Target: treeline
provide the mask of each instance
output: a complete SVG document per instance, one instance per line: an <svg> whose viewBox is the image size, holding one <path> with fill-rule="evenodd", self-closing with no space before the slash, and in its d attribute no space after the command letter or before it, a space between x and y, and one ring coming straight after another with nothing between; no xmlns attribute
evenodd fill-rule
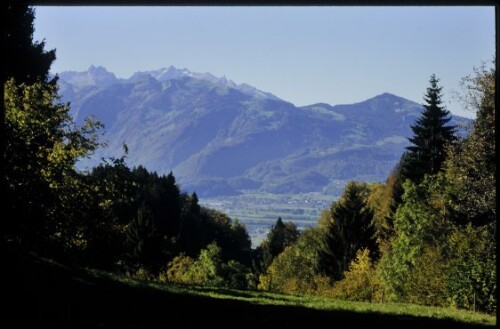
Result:
<svg viewBox="0 0 500 329"><path fill-rule="evenodd" d="M89 156L102 144L98 141L104 127L95 118L88 118L82 126L76 125L69 114L70 105L59 102L57 78L49 80L49 69L55 58L55 50L46 51L44 42L33 42L34 9L21 3L8 2L3 5L8 18L2 36L8 58L13 59L7 70L2 70L2 85L4 89L2 103L2 183L4 214L4 228L2 232L2 246L13 253L31 251L75 265L101 268L144 278L170 277L167 269L179 267L179 260L193 263L185 274L192 282L228 285L245 288L251 262L251 243L245 227L222 213L200 206L195 193L188 195L180 191L172 174L164 176L149 172L144 167L130 168L125 165L126 145L123 158L104 160L102 164L88 172L81 172L74 167L79 159Z"/></svg>
<svg viewBox="0 0 500 329"><path fill-rule="evenodd" d="M54 51L46 52L43 44L32 41L34 12L29 7L5 5L10 18L4 37L10 42L9 56L30 62L39 61L44 70L29 70L32 65L13 67L3 79L4 141L2 145L2 181L4 213L3 246L11 252L32 252L76 265L100 268L143 279L182 284L193 284L244 289L259 289L298 294L314 294L346 299L379 302L397 301L496 312L496 179L495 146L495 70L484 67L465 79L465 103L476 111L477 117L467 137L462 139L455 134L455 127L448 126L449 114L441 103L441 90L436 77L432 75L425 99L425 110L412 128L414 135L398 166L384 183L349 182L346 186L343 195L323 212L316 227L299 232L294 224L278 219L260 246L253 250L245 226L222 213L199 205L197 195L181 192L173 175L159 175L142 167L130 168L126 165L127 147L122 158L108 159L89 172L81 172L74 167L78 160L88 156L100 146L99 137L104 127L91 117L81 126L76 125L69 114L69 105L58 102L57 79L48 80L48 70L55 57Z"/></svg>
<svg viewBox="0 0 500 329"><path fill-rule="evenodd" d="M82 127L74 126L68 114L69 106L57 103L57 88L53 85L41 82L16 85L15 80L9 80L5 85L6 125L6 179L8 191L4 198L9 216L4 237L9 243L25 250L35 250L40 254L74 262L79 264L134 273L140 270L156 277L173 258L181 253L188 257L197 257L201 250L214 241L221 248L220 255L222 262L233 260L245 265L250 265L250 240L244 226L219 212L199 206L196 194L188 195L180 191L172 174L160 176L141 167L130 169L125 164L124 158L108 160L88 173L78 172L74 166L79 157L98 147L96 133L99 125L92 120Z"/></svg>
<svg viewBox="0 0 500 329"><path fill-rule="evenodd" d="M468 309L494 313L496 309L496 184L495 141L495 69L483 66L462 81L465 88L464 103L476 113L476 119L467 137L462 139L455 134L456 127L448 126L449 114L441 103L441 91L436 77L432 75L425 99L425 110L412 128L414 135L409 139L411 144L403 155L399 164L384 184L355 182L348 183L341 198L324 211L315 228L306 229L293 244L283 243L284 250L275 257L259 278L259 288L287 293L324 295L343 299L382 302L392 301Z"/></svg>

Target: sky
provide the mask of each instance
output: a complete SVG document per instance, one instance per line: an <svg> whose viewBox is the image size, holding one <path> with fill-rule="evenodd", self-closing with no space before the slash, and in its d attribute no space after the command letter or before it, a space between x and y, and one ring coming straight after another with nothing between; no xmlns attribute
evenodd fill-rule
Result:
<svg viewBox="0 0 500 329"><path fill-rule="evenodd" d="M35 40L45 40L47 49L56 49L57 58L52 67L52 73L67 71L86 71L91 65L102 66L120 78L128 78L135 72L163 68L171 65L197 72L209 72L218 77L225 76L237 83L246 83L275 95L298 106L322 102L333 105L356 103L387 92L421 103L432 74L436 74L443 89L444 105L454 114L474 118L474 113L465 110L454 94L461 91L460 80L473 72L473 68L492 60L495 54L495 15L493 6L444 7L313 7L96 7L46 7L35 7Z"/></svg>

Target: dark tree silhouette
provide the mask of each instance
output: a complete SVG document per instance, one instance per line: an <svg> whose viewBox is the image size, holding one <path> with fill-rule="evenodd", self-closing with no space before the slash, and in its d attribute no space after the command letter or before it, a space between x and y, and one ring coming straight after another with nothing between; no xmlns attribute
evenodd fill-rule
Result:
<svg viewBox="0 0 500 329"><path fill-rule="evenodd" d="M56 57L55 50L45 51L45 41L33 41L35 12L33 8L29 6L23 1L6 1L1 4L3 15L2 22L3 26L2 33L2 74L4 79L14 78L17 83L24 83L31 84L40 79L44 82L48 82L49 71L52 64Z"/></svg>
<svg viewBox="0 0 500 329"><path fill-rule="evenodd" d="M131 268L142 267L146 269L152 273L157 274L160 268L166 260L164 258L162 238L157 229L154 223L152 211L143 204L139 209L136 216L128 226L126 235L127 259Z"/></svg>
<svg viewBox="0 0 500 329"><path fill-rule="evenodd" d="M40 79L45 82L47 81L50 67L55 58L55 50L45 51L45 42L33 42L34 22L35 15L34 9L30 7L23 1L18 1L8 0L1 3L0 8L2 15L1 43L2 57L0 72L0 83L2 90L0 93L0 192L4 195L8 194L5 178L5 158L6 142L4 85L9 78L14 78L17 83L26 83L31 84Z"/></svg>
<svg viewBox="0 0 500 329"><path fill-rule="evenodd" d="M293 222L288 222L284 223L280 216L269 231L265 240L257 248L255 254L256 263L254 266L258 272L264 272L272 262L286 247L290 246L296 242L299 236L299 232L296 226Z"/></svg>

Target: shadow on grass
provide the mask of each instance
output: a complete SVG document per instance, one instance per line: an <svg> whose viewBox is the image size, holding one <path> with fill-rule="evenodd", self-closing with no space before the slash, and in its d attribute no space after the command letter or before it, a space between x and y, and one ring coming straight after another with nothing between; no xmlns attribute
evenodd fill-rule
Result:
<svg viewBox="0 0 500 329"><path fill-rule="evenodd" d="M7 302L6 315L1 322L13 323L16 327L31 326L58 326L71 327L86 326L140 327L159 326L173 328L255 328L263 327L286 328L417 328L433 327L446 328L477 328L482 326L448 320L434 319L373 313L360 313L345 311L325 311L293 306L259 305L244 301L218 299L179 293L168 292L146 287L134 287L104 278L96 278L83 271L53 265L39 260L33 257L24 257L20 259L13 259L5 269L8 275L3 285L8 288L3 300Z"/></svg>
<svg viewBox="0 0 500 329"><path fill-rule="evenodd" d="M269 293L261 291L257 291L247 292L242 290L238 290L225 288L219 288L196 286L180 286L185 289L188 288L189 290L194 291L201 293L210 293L210 292L227 295L232 297L251 298L264 298L270 300L287 302L289 299L283 296L281 298L279 294Z"/></svg>

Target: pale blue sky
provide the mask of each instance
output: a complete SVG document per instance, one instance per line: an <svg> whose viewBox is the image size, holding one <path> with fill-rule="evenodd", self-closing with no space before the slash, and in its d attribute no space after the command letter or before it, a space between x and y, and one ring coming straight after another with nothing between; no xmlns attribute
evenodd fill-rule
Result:
<svg viewBox="0 0 500 329"><path fill-rule="evenodd" d="M332 104L346 104L362 101L384 92L389 92L421 103L431 74L435 73L441 81L447 107L452 113L472 117L473 113L463 111L461 105L451 97L453 90L459 90L460 79L473 71L473 67L493 58L495 51L495 26L494 7L36 7L35 40L46 39L47 49L57 48L57 59L51 68L54 73L68 70L85 71L90 65L103 66L120 77L127 78L137 71L156 69L172 65L198 72L209 72L217 76L226 76L237 83L247 83L300 106L321 102Z"/></svg>

